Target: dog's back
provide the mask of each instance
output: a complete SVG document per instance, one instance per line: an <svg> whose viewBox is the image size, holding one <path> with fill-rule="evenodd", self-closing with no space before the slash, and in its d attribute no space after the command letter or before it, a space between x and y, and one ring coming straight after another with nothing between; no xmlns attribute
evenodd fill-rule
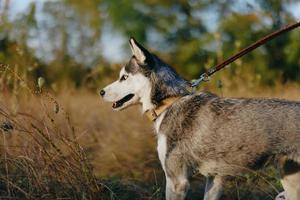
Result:
<svg viewBox="0 0 300 200"><path fill-rule="evenodd" d="M281 156L291 160L300 161L300 103L289 101L273 99L245 99L221 98L211 94L205 93L201 94L186 96L174 104L167 112L161 124L160 129L168 138L168 147L169 151L175 150L184 154L186 161L199 167L201 173L205 175L219 173L217 174L232 175L245 170L260 167L273 157L279 158Z"/></svg>

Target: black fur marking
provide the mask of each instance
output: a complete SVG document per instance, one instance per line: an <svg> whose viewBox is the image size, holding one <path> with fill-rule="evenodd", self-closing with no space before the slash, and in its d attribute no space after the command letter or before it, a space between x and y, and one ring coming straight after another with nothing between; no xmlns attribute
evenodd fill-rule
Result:
<svg viewBox="0 0 300 200"><path fill-rule="evenodd" d="M151 64L147 63L140 63L133 55L130 60L125 66L125 71L132 74L141 73L146 77L150 79L152 86L151 96L151 100L154 105L158 105L165 99L169 97L176 96L184 96L191 93L188 90L189 85L187 81L183 79L169 66L162 61L154 55L150 55L152 56L152 60Z"/></svg>
<svg viewBox="0 0 300 200"><path fill-rule="evenodd" d="M300 172L300 163L298 163L292 160L289 160L285 161L285 162L283 166L283 176L285 176L293 174Z"/></svg>
<svg viewBox="0 0 300 200"><path fill-rule="evenodd" d="M152 68L150 71L150 79L152 86L151 96L151 100L154 105L158 105L162 102L161 101L169 97L178 96L184 96L190 94L189 89L188 91L189 86L189 82L179 76L174 69L165 63L156 56L152 54L153 66L152 64Z"/></svg>
<svg viewBox="0 0 300 200"><path fill-rule="evenodd" d="M255 159L249 166L249 168L257 170L258 169L260 169L267 166L269 163L272 157L268 154L264 153L265 154L262 154Z"/></svg>
<svg viewBox="0 0 300 200"><path fill-rule="evenodd" d="M189 82L180 77L173 68L168 65L155 55L151 53L133 38L130 39L133 39L138 48L142 51L145 57L145 61L139 61L134 55L130 60L125 66L126 73L136 74L134 73L142 73L146 77L150 79L152 85L151 98L152 103L157 106L165 99L169 97L178 96L184 96L190 94L189 89L190 85ZM131 46L131 40L130 43Z"/></svg>
<svg viewBox="0 0 300 200"><path fill-rule="evenodd" d="M162 81L158 81L156 82L151 82L154 84L153 88L151 92L151 100L154 105L158 105L165 99L171 96L168 93L168 89Z"/></svg>

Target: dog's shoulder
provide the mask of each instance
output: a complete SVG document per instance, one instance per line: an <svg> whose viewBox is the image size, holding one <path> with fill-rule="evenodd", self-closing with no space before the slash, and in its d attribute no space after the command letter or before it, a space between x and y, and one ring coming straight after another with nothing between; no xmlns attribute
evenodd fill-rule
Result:
<svg viewBox="0 0 300 200"><path fill-rule="evenodd" d="M166 132L184 132L192 127L195 121L197 121L201 112L208 112L205 110L209 109L209 105L211 101L213 101L219 97L211 93L204 92L206 93L200 93L187 95L182 97L178 100L164 113L163 118L161 122L160 128Z"/></svg>
<svg viewBox="0 0 300 200"><path fill-rule="evenodd" d="M177 109L176 106L179 107L183 107L187 109L191 108L195 108L206 105L210 102L213 101L217 101L221 99L220 97L212 93L208 92L201 92L197 93L191 94L183 97L175 104L174 109Z"/></svg>

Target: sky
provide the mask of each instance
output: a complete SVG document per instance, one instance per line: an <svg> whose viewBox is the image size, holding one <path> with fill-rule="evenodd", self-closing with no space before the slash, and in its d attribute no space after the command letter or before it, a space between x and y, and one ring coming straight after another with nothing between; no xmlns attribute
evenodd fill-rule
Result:
<svg viewBox="0 0 300 200"><path fill-rule="evenodd" d="M119 63L117 62L122 62L127 55L123 50L124 43L128 41L124 36L117 32L112 30L112 27L108 26L103 29L103 36L101 42L103 49L102 53L105 58L109 61ZM42 15L42 6L44 2L49 1L60 1L58 0L10 0L10 11L11 17L15 16L19 13L26 11L31 3L35 2L37 6L37 13ZM300 0L298 3L291 5L287 6L287 7L295 18L300 20ZM207 27L210 27L211 31L215 28L210 24L215 24L214 21L216 20L214 15L210 12L205 13L200 13L201 17L202 17L211 25ZM236 4L234 5L234 9L239 10L243 10L247 13L247 7L244 0L238 0ZM258 6L254 0L247 0L246 3L247 5L251 5L255 10ZM5 0L0 0L0 12L1 12Z"/></svg>
<svg viewBox="0 0 300 200"><path fill-rule="evenodd" d="M101 53L108 61L118 63L123 62L127 55L123 50L124 42L127 42L128 40L122 36L122 35L115 31L111 31L112 27L108 26L106 26L103 30L103 36L101 39L101 43L104 48L103 49ZM60 1L58 0L10 0L10 17L18 16L18 13L26 12L32 2L36 3L37 9L37 15L41 15L42 13L42 7L44 2L51 1ZM1 12L4 2L3 0L0 0L0 12ZM33 41L31 46L37 45L36 44L36 42Z"/></svg>

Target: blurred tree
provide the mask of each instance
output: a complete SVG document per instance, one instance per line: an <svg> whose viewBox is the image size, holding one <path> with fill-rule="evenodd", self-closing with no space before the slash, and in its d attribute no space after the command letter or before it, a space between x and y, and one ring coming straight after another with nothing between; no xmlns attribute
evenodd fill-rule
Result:
<svg viewBox="0 0 300 200"><path fill-rule="evenodd" d="M261 10L257 10L257 7L247 3L247 9L236 10L237 3L233 1L184 1L176 2L167 0L163 1L148 0L142 2L131 0L119 2L120 1L103 1L107 8L109 13L109 18L118 30L122 31L126 35L133 35L149 46L156 46L156 51L162 51L167 61L176 67L188 78L194 78L204 71L205 66L215 64L228 57L237 51L235 44L238 42L242 48L270 32L293 20L283 2L278 0L266 1L256 0L257 4ZM253 66L255 75L264 84L272 84L279 78L284 82L288 80L299 80L298 59L287 61L287 52L286 48L288 44L293 44L289 34L285 34L256 51L249 54L243 60ZM216 27L215 31L210 31L212 24L204 20L205 18L202 13L211 13L214 12L217 18ZM288 3L295 3L295 0L289 0ZM294 45L295 53L299 47ZM159 44L154 44L157 40Z"/></svg>
<svg viewBox="0 0 300 200"><path fill-rule="evenodd" d="M2 90L9 88L13 90L16 94L21 87L19 85L23 83L12 73L12 71L18 74L23 80L27 81L34 80L38 74L36 70L37 66L39 62L36 58L33 51L27 46L28 34L30 31L31 27L35 26L35 6L33 3L30 7L29 12L25 14L21 20L17 20L12 23L9 19L9 6L8 1L6 1L3 12L1 16L3 23L0 23L0 30L2 30L0 37L0 63L4 63L8 65L11 70L1 68L0 81L0 86ZM19 27L18 31L14 28L15 26ZM30 73L32 76L28 77Z"/></svg>
<svg viewBox="0 0 300 200"><path fill-rule="evenodd" d="M289 60L288 57L290 57L289 54L293 54L293 51L297 52L300 46L292 46L296 49L291 49L291 45L289 48L289 44L293 44L297 38L291 37L294 33L288 33L277 38L273 41L265 45L267 59L269 70L275 70L282 73L282 81L285 82L289 80L296 80L300 78L299 63L299 56L298 59ZM275 0L267 1L257 0L263 11L267 20L271 21L271 28L265 28L262 32L270 32L275 30L290 22L295 21L292 17L289 12L284 5L287 3L294 3L299 1L293 0L289 0L284 3L279 0ZM299 30L295 30L298 34L299 34ZM277 77L272 77L275 79Z"/></svg>
<svg viewBox="0 0 300 200"><path fill-rule="evenodd" d="M181 1L177 2L168 0L162 1L150 0L142 1L130 0L126 1L104 0L103 4L107 9L109 14L109 18L117 30L121 31L126 35L130 35L136 37L136 39L148 46L155 46L157 51L163 51L165 55L165 59L171 64L175 66L189 78L193 77L198 74L200 65L204 63L207 58L207 52L201 49L203 42L201 38L207 31L201 18L199 15L201 11L209 6L209 1Z"/></svg>
<svg viewBox="0 0 300 200"><path fill-rule="evenodd" d="M98 78L110 74L114 68L110 68L102 53L103 45L101 41L106 26L113 26L112 30L120 33L126 38L133 36L156 52L188 79L195 78L207 68L224 59L270 32L294 20L286 5L296 3L296 0L290 0L283 2L278 0L264 1L260 0L250 1L226 1L220 0L216 1L208 0L199 1L191 0L182 1L160 0L147 0L143 1L133 0L118 1L114 0L99 0L87 1L75 0L47 1L42 4L42 10L37 9L41 4L32 3L27 11L14 18L7 17L9 1L7 0L6 11L0 15L8 22L0 24L1 35L5 34L5 40L16 41L20 49L26 49L46 64L45 71L46 81L54 82L60 80L69 79L78 86L85 80L92 75ZM222 75L230 77L234 74L241 76L249 76L251 81L272 85L276 80L289 81L300 80L299 59L300 48L298 35L299 31L297 30L282 36L244 57ZM2 59L9 63L9 56L1 52ZM28 66L32 66L32 64L23 63ZM105 41L107 44L111 41Z"/></svg>

